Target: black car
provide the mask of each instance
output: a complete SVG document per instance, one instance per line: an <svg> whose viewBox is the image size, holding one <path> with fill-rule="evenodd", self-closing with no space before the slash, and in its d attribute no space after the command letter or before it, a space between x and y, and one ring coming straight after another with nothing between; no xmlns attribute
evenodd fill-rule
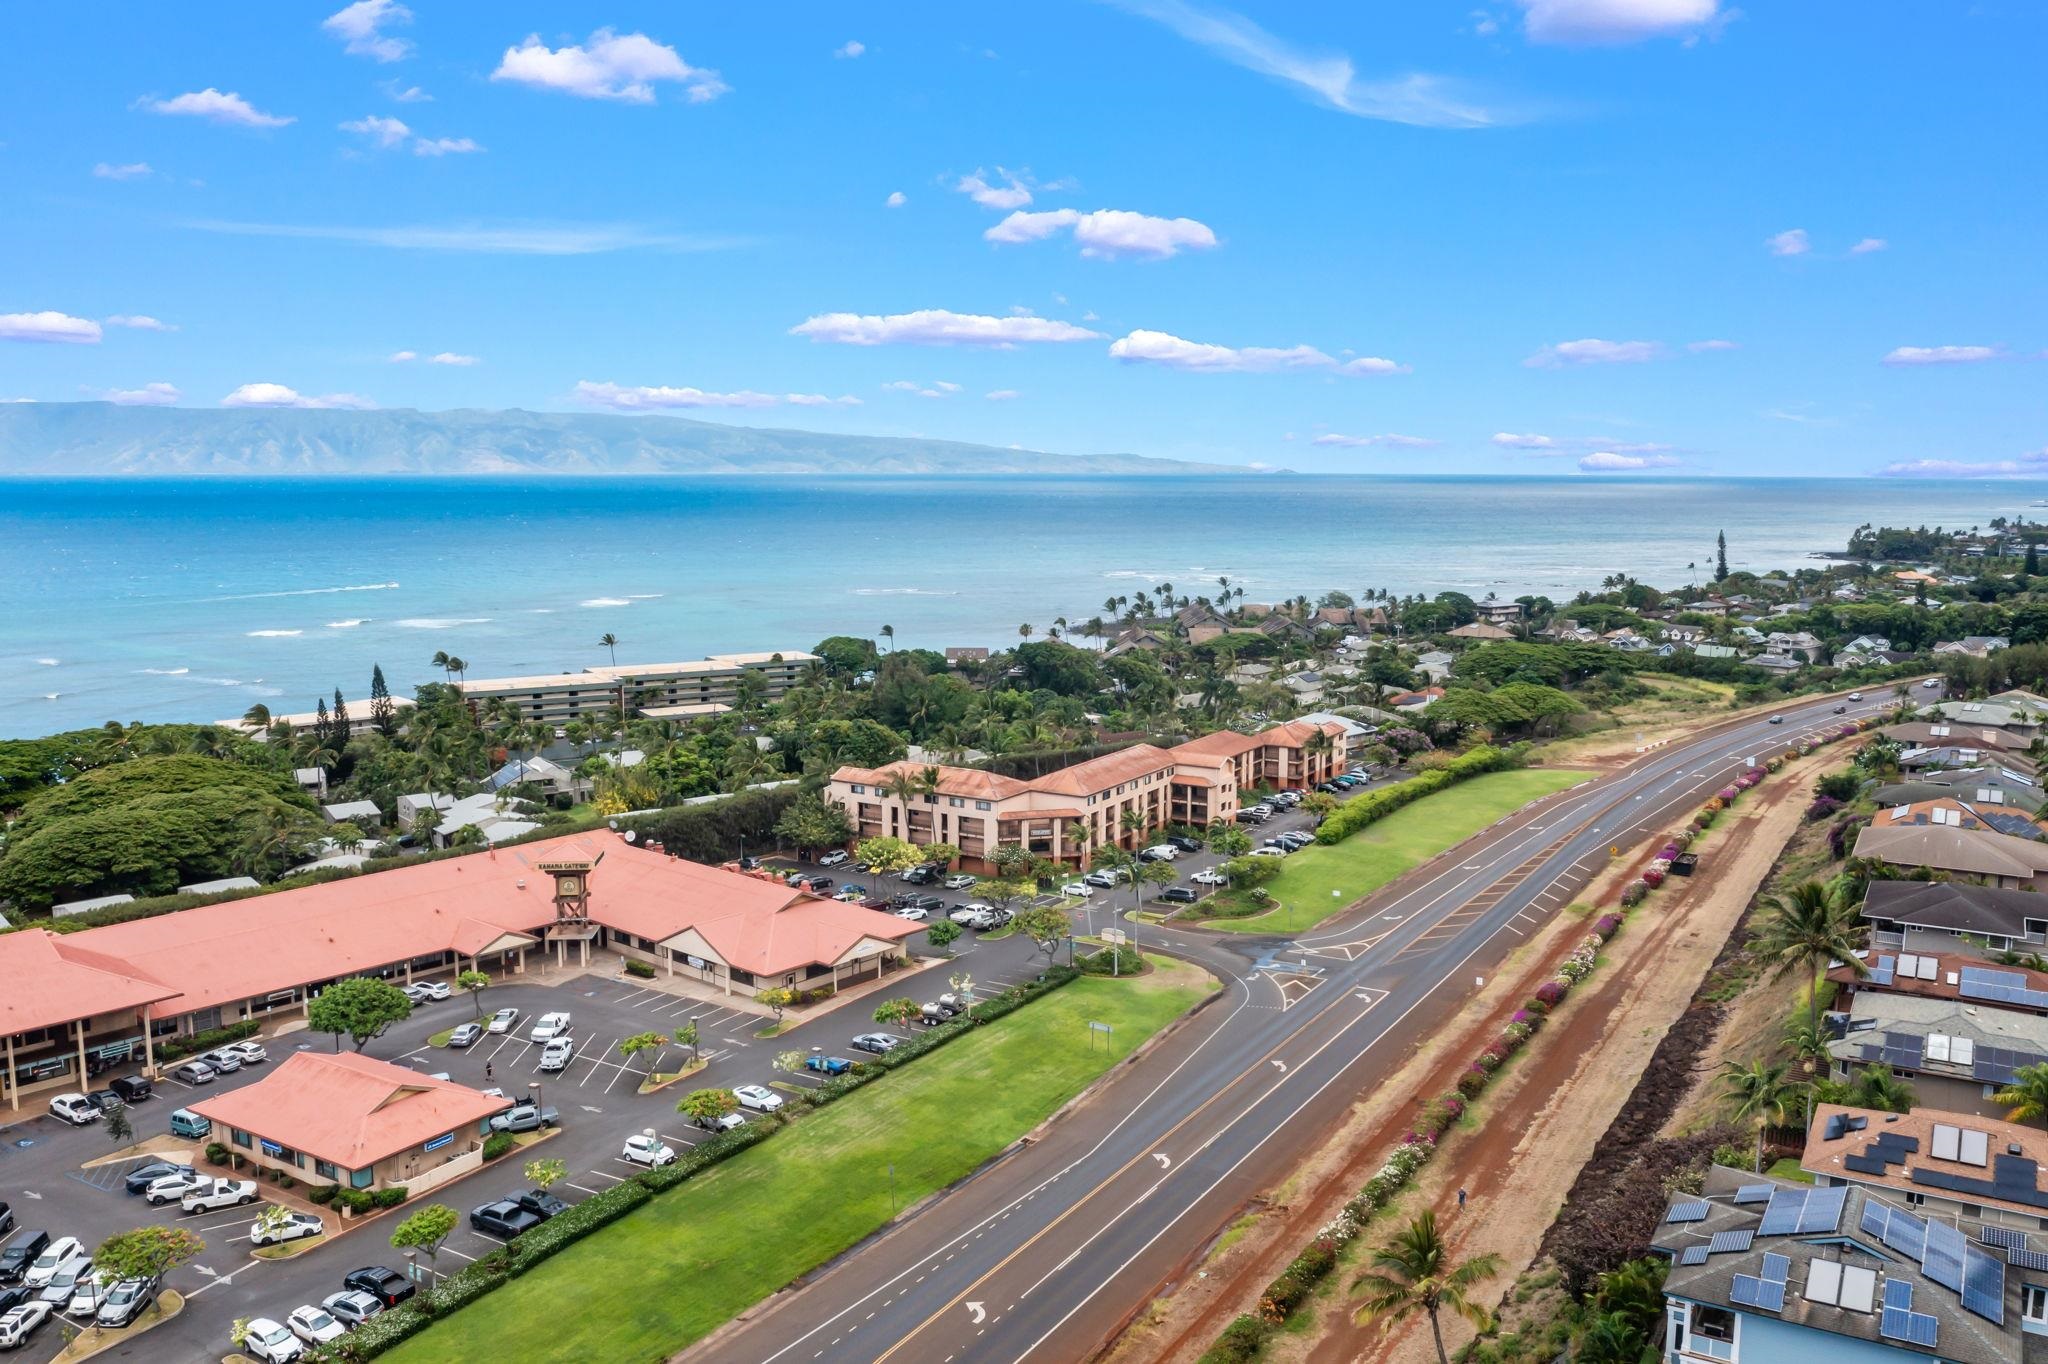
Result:
<svg viewBox="0 0 2048 1364"><path fill-rule="evenodd" d="M935 878L936 874L932 868L921 866L910 869L902 874L901 879L904 883L914 885L923 885L928 884Z"/></svg>
<svg viewBox="0 0 2048 1364"><path fill-rule="evenodd" d="M121 1098L123 1102L133 1104L153 1097L153 1085L149 1079L139 1076L117 1078L111 1081L109 1087L112 1092Z"/></svg>
<svg viewBox="0 0 2048 1364"><path fill-rule="evenodd" d="M1165 841L1172 846L1185 853L1197 853L1202 851L1204 847L1202 840L1186 835L1176 835L1168 837Z"/></svg>
<svg viewBox="0 0 2048 1364"><path fill-rule="evenodd" d="M416 1290L414 1284L398 1271L382 1266L369 1266L350 1271L343 1279L343 1289L364 1292L389 1308L412 1297Z"/></svg>
<svg viewBox="0 0 2048 1364"><path fill-rule="evenodd" d="M469 1223L473 1230L506 1238L514 1237L541 1224L544 1219L512 1200L502 1200L473 1209L469 1215Z"/></svg>
<svg viewBox="0 0 2048 1364"><path fill-rule="evenodd" d="M1156 900L1172 903L1189 904L1195 903L1198 897L1191 888L1183 886L1170 886L1163 889L1155 896Z"/></svg>
<svg viewBox="0 0 2048 1364"><path fill-rule="evenodd" d="M0 1252L0 1284L19 1283L28 1268L49 1245L51 1238L46 1230L32 1229L22 1233Z"/></svg>
<svg viewBox="0 0 2048 1364"><path fill-rule="evenodd" d="M152 1160L128 1172L124 1178L124 1188L129 1195L142 1194L153 1180L169 1175L194 1173L191 1166L164 1160Z"/></svg>
<svg viewBox="0 0 2048 1364"><path fill-rule="evenodd" d="M560 1198L543 1190L533 1189L514 1195L511 1201L543 1222L569 1210L570 1205Z"/></svg>
<svg viewBox="0 0 2048 1364"><path fill-rule="evenodd" d="M15 1221L15 1217L8 1203L4 1199L0 1199L0 1236L3 1236L13 1228Z"/></svg>
<svg viewBox="0 0 2048 1364"><path fill-rule="evenodd" d="M125 1099L114 1089L110 1087L89 1092L86 1098L104 1113L108 1113L125 1106Z"/></svg>
<svg viewBox="0 0 2048 1364"><path fill-rule="evenodd" d="M0 1289L0 1314L35 1298L39 1295L39 1291L23 1285L17 1285Z"/></svg>

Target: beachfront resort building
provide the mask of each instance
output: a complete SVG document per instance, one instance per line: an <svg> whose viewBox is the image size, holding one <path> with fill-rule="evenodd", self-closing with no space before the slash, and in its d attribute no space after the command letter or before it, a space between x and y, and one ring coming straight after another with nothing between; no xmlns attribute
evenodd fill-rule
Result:
<svg viewBox="0 0 2048 1364"><path fill-rule="evenodd" d="M1223 731L1167 749L1143 743L1035 777L1012 777L971 768L897 762L878 768L843 766L832 777L825 797L844 809L858 839L887 836L917 844L948 843L961 849L961 865L968 870L991 871L990 855L997 845L1014 844L1046 859L1086 868L1095 849L1113 845L1128 851L1145 846L1170 825L1200 828L1236 816L1242 793L1261 788L1308 787L1344 770L1347 748L1344 724L1295 721L1252 735Z"/></svg>

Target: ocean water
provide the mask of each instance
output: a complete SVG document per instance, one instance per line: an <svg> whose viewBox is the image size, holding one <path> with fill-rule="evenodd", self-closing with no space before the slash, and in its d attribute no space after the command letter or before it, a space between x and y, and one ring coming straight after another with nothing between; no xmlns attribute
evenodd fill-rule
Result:
<svg viewBox="0 0 2048 1364"><path fill-rule="evenodd" d="M338 686L359 703L377 661L397 694L439 676L428 660L437 649L461 655L477 677L563 670L607 662L600 635L618 635L620 661L653 663L737 650L805 649L830 633L873 635L887 622L903 646L1007 645L1028 622L1038 638L1057 617L1083 622L1109 598L1171 582L1177 593L1213 595L1223 575L1262 601L1327 590L1568 596L1618 571L1660 586L1686 582L1689 562L1710 568L1716 531L1726 530L1734 568L1798 567L1814 551L1839 549L1858 523L1980 525L1999 515L2048 516L2032 506L2048 485L1829 479L1349 478L1278 476L1173 479L696 479L21 481L0 483L0 736L23 736L117 719L218 720L261 703L301 711Z"/></svg>

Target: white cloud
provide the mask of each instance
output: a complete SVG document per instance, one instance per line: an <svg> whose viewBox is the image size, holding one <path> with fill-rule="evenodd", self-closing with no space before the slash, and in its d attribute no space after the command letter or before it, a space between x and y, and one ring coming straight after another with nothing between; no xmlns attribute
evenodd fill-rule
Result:
<svg viewBox="0 0 2048 1364"><path fill-rule="evenodd" d="M177 327L147 315L113 315L105 319L105 325L135 330L164 333L178 331Z"/></svg>
<svg viewBox="0 0 2048 1364"><path fill-rule="evenodd" d="M834 50L833 57L843 59L856 59L863 55L866 49L864 44L856 40L851 40Z"/></svg>
<svg viewBox="0 0 2048 1364"><path fill-rule="evenodd" d="M178 95L168 100L143 99L137 107L161 115L199 117L215 123L256 128L273 128L285 126L296 121L295 117L270 115L255 108L239 94L210 88Z"/></svg>
<svg viewBox="0 0 2048 1364"><path fill-rule="evenodd" d="M990 185L985 169L978 169L973 173L961 177L954 187L956 191L967 195L977 204L987 208L1006 211L1019 209L1033 202L1033 194L1028 175L1018 176L999 166L995 174L1003 183L999 185Z"/></svg>
<svg viewBox="0 0 2048 1364"><path fill-rule="evenodd" d="M432 102L433 97L417 85L401 87L396 81L384 83L380 86L393 101L401 103L413 103Z"/></svg>
<svg viewBox="0 0 2048 1364"><path fill-rule="evenodd" d="M1247 18L1229 10L1198 5L1187 0L1111 0L1128 11L1160 23L1233 65L1294 85L1325 106L1355 116L1412 125L1443 128L1478 128L1522 121L1527 115L1510 109L1487 107L1458 82L1420 72L1380 79L1360 79L1350 58L1342 53L1317 54L1303 51L1272 35Z"/></svg>
<svg viewBox="0 0 2048 1364"><path fill-rule="evenodd" d="M1850 247L1850 254L1855 255L1869 254L1886 250L1889 244L1887 240L1879 237L1864 237Z"/></svg>
<svg viewBox="0 0 2048 1364"><path fill-rule="evenodd" d="M1881 363L1891 366L1920 366L1981 363L2001 358L2003 353L1998 347L1976 345L1945 345L1930 347L1903 346L1895 348L1882 357Z"/></svg>
<svg viewBox="0 0 2048 1364"><path fill-rule="evenodd" d="M1441 442L1431 439L1395 433L1361 436L1331 432L1316 436L1309 443L1313 446L1343 448L1400 448L1415 449L1436 447Z"/></svg>
<svg viewBox="0 0 2048 1364"><path fill-rule="evenodd" d="M1931 458L1892 463L1877 471L1877 476L1896 478L1961 478L1965 479L2018 477L2039 478L2048 470L2048 448L2023 453L2017 459L1975 462Z"/></svg>
<svg viewBox="0 0 2048 1364"><path fill-rule="evenodd" d="M1528 450L1555 450L1560 442L1551 436L1531 433L1525 434L1497 432L1490 439L1492 444L1505 448Z"/></svg>
<svg viewBox="0 0 2048 1364"><path fill-rule="evenodd" d="M1214 231L1199 221L1184 217L1171 219L1122 210L1100 210L1084 213L1069 209L1040 212L1014 212L982 235L991 242L1010 244L1042 240L1069 228L1084 257L1112 259L1128 255L1163 260L1184 250L1208 250L1218 245Z"/></svg>
<svg viewBox="0 0 2048 1364"><path fill-rule="evenodd" d="M903 207L908 201L906 195L900 191L894 191L888 195L885 201L886 206L893 209Z"/></svg>
<svg viewBox="0 0 2048 1364"><path fill-rule="evenodd" d="M1678 466L1682 462L1674 456L1663 454L1641 455L1604 451L1587 454L1578 461L1578 469L1591 472L1614 471L1631 471Z"/></svg>
<svg viewBox="0 0 2048 1364"><path fill-rule="evenodd" d="M1526 367L1557 368L1602 364L1643 363L1657 358L1663 352L1660 343L1649 341L1610 341L1594 338L1587 338L1546 346L1523 362Z"/></svg>
<svg viewBox="0 0 2048 1364"><path fill-rule="evenodd" d="M585 380L576 385L572 396L585 403L619 412L637 412L682 409L717 408L757 409L786 404L801 406L859 405L859 400L850 396L835 399L819 394L775 394L746 390L731 392L709 392L692 387L654 386L624 386L608 382L600 383Z"/></svg>
<svg viewBox="0 0 2048 1364"><path fill-rule="evenodd" d="M883 383L881 387L886 391L909 393L926 399L942 399L961 391L961 385L946 381L935 381L928 385L916 381L901 380Z"/></svg>
<svg viewBox="0 0 2048 1364"><path fill-rule="evenodd" d="M1026 343L1061 343L1100 339L1101 334L1066 322L1034 317L1004 317L964 314L942 309L928 309L893 315L860 315L842 312L817 315L790 329L791 334L807 337L815 342L869 346L891 344L987 346L1003 350Z"/></svg>
<svg viewBox="0 0 2048 1364"><path fill-rule="evenodd" d="M97 322L53 311L0 314L0 340L66 344L98 344L102 338L102 328Z"/></svg>
<svg viewBox="0 0 2048 1364"><path fill-rule="evenodd" d="M94 166L92 173L96 178L119 181L150 177L154 174L153 168L146 162L129 163L116 165L101 161Z"/></svg>
<svg viewBox="0 0 2048 1364"><path fill-rule="evenodd" d="M933 386L945 392L954 393L961 391L962 385L947 381L934 381Z"/></svg>
<svg viewBox="0 0 2048 1364"><path fill-rule="evenodd" d="M1693 34L1734 13L1719 14L1717 0L1518 0L1525 11L1525 31L1530 41L1542 43L1589 44L1628 43L1670 34Z"/></svg>
<svg viewBox="0 0 2048 1364"><path fill-rule="evenodd" d="M454 154L479 153L486 150L470 138L420 138L415 140L412 149L415 155L435 157Z"/></svg>
<svg viewBox="0 0 2048 1364"><path fill-rule="evenodd" d="M242 384L222 399L221 406L228 407L322 409L370 409L376 407L372 401L354 394L339 393L320 396L304 395L285 385L265 382Z"/></svg>
<svg viewBox="0 0 2048 1364"><path fill-rule="evenodd" d="M395 352L388 357L389 363L408 363L419 359L418 353L413 350L408 349Z"/></svg>
<svg viewBox="0 0 2048 1364"><path fill-rule="evenodd" d="M451 352L442 352L429 357L428 363L445 366L468 367L480 363L479 357Z"/></svg>
<svg viewBox="0 0 2048 1364"><path fill-rule="evenodd" d="M343 40L346 53L368 57L381 63L395 62L410 56L413 46L409 41L384 35L380 30L386 25L401 25L411 23L413 17L410 9L394 0L358 0L324 20L322 26L328 33Z"/></svg>
<svg viewBox="0 0 2048 1364"><path fill-rule="evenodd" d="M1019 390L1011 389L999 389L986 392L985 399L992 401L1008 401L1018 399L1021 395Z"/></svg>
<svg viewBox="0 0 2048 1364"><path fill-rule="evenodd" d="M1151 363L1190 371L1211 373L1237 372L1320 371L1355 376L1408 372L1406 367L1374 356L1342 362L1314 347L1303 345L1286 348L1249 347L1237 348L1189 341L1163 332L1138 329L1111 344L1109 355L1127 363Z"/></svg>
<svg viewBox="0 0 2048 1364"><path fill-rule="evenodd" d="M103 400L117 405L130 406L171 406L182 400L183 394L176 386L165 382L152 382L138 389L123 390L119 389L107 390L102 394Z"/></svg>
<svg viewBox="0 0 2048 1364"><path fill-rule="evenodd" d="M380 147L388 149L404 142L411 134L411 129L400 119L376 115L368 115L362 118L343 122L338 125L340 130L366 136Z"/></svg>
<svg viewBox="0 0 2048 1364"><path fill-rule="evenodd" d="M1671 454L1675 448L1668 444L1653 442L1621 442L1608 437L1568 436L1558 437L1544 434L1496 432L1489 442L1499 448L1522 451L1540 457L1569 455L1576 452L1593 451L1604 455L1659 456Z"/></svg>
<svg viewBox="0 0 2048 1364"><path fill-rule="evenodd" d="M639 33L620 35L608 27L592 32L586 44L549 49L537 35L530 35L521 46L507 49L492 78L591 99L607 99L646 104L655 102L658 82L679 84L687 101L703 104L729 91L715 70L691 67L673 48Z"/></svg>
<svg viewBox="0 0 2048 1364"><path fill-rule="evenodd" d="M513 255L581 255L640 249L683 251L725 250L740 244L739 239L652 232L631 224L567 224L535 223L369 226L278 224L220 220L194 220L183 225L199 231L235 235L340 241L405 250L430 250Z"/></svg>
<svg viewBox="0 0 2048 1364"><path fill-rule="evenodd" d="M1766 239L1764 244L1772 256L1789 257L1807 254L1811 247L1809 235L1804 228L1794 228L1776 234Z"/></svg>
<svg viewBox="0 0 2048 1364"><path fill-rule="evenodd" d="M1740 349L1739 343L1723 339L1709 339L1688 343L1686 349L1693 353L1706 353L1732 351Z"/></svg>

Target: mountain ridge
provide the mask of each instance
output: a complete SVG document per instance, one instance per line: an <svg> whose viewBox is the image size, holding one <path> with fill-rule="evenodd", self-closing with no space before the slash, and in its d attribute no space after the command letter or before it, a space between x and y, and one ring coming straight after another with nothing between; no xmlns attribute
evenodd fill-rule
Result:
<svg viewBox="0 0 2048 1364"><path fill-rule="evenodd" d="M104 402L38 403L0 405L0 477L334 476L639 475L1005 474L1132 475L1249 474L1250 468L1123 454L1067 455L939 440L732 426L673 416L535 412L519 409L340 409L127 407Z"/></svg>

